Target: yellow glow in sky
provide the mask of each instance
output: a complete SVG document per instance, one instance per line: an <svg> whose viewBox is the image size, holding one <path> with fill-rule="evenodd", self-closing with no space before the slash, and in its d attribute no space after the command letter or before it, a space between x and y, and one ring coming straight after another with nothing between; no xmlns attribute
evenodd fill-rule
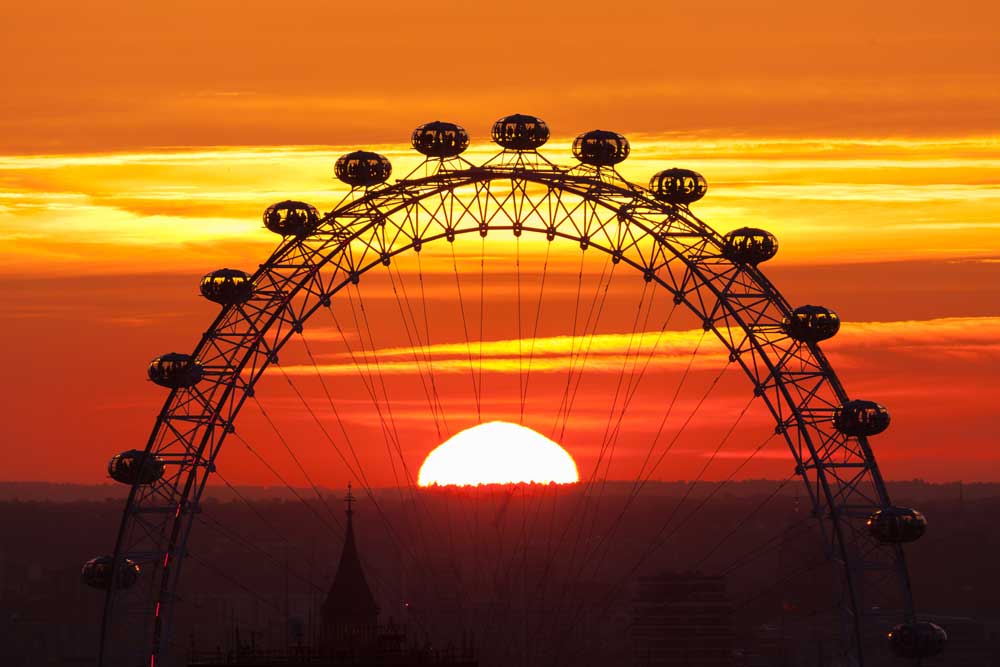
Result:
<svg viewBox="0 0 1000 667"><path fill-rule="evenodd" d="M850 139L816 139L696 140L646 135L633 138L633 155L620 167L624 177L643 184L662 167L683 166L699 170L709 180L709 193L692 210L722 232L744 225L764 227L777 234L783 246L776 261L797 264L983 257L1000 255L1000 143L996 138L864 140ZM218 265L256 266L278 240L261 225L260 214L272 202L290 198L307 201L328 212L346 195L346 187L332 176L333 161L352 147L293 147L200 149L69 156L0 156L0 273L50 274L206 271ZM419 163L419 156L406 145L373 147L392 159L395 178L402 178ZM557 162L572 164L568 141L554 139L542 152ZM474 162L486 161L497 149L483 137L476 137L467 157Z"/></svg>

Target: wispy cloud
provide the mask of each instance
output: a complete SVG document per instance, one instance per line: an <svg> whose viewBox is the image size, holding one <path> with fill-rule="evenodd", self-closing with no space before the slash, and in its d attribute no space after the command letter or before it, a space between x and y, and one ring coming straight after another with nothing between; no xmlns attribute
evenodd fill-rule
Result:
<svg viewBox="0 0 1000 667"><path fill-rule="evenodd" d="M659 169L678 160L705 173L710 183L710 195L697 205L699 212L722 231L738 226L765 226L794 242L782 245L782 258L799 262L856 260L862 237L874 241L881 259L908 257L958 258L999 251L994 233L1000 202L1000 144L994 136L953 139L803 139L759 138L699 139L661 134L634 136L631 159L620 168L626 177L641 183ZM246 262L258 264L278 240L261 226L260 213L271 202L289 198L309 201L322 210L330 210L347 194L347 187L331 177L331 164L350 147L309 146L223 147L134 151L101 154L0 156L0 226L8 243L0 252L0 259L16 256L18 270L31 270L31 255L47 258L46 271L94 270L94 258L104 271L120 270L125 262L112 250L119 247L128 253L193 243L252 244L258 249ZM419 157L405 143L369 146L391 157L395 173L404 175L419 164ZM509 232L491 235L486 251L508 260L514 249ZM72 253L59 253L58 246L96 242L103 245L92 249L90 262ZM559 267L578 252L574 243L555 243L552 264ZM495 146L479 142L466 153L471 162L482 162L495 152ZM475 261L482 250L479 244L457 243L459 262ZM555 139L545 148L556 161L570 154L568 141ZM546 245L524 236L521 251L536 261ZM429 273L451 269L447 262L426 262ZM180 269L189 263L185 256L173 255L171 265ZM437 251L429 245L428 258Z"/></svg>
<svg viewBox="0 0 1000 667"><path fill-rule="evenodd" d="M593 373L618 373L646 367L655 371L683 368L690 363L695 370L718 368L727 362L727 355L714 337L699 330L604 334L590 336L569 336L444 343L428 345L384 348L346 352L324 354L319 365L293 365L282 369L291 374L357 375L364 366L365 371L391 375L437 373L445 374L494 373L514 374L535 373L560 373L572 369ZM947 354L1000 355L1000 317L978 317L888 322L846 322L837 337L825 345L846 361L867 356L872 350L883 354L896 354L916 351L925 354L932 350Z"/></svg>
<svg viewBox="0 0 1000 667"><path fill-rule="evenodd" d="M600 373L619 373L625 368L649 366L654 369L683 366L691 361L693 351L705 334L702 330L645 332L634 334L599 334L591 336L563 336L460 343L444 343L418 346L390 347L351 353L344 352L324 355L324 362L315 367L302 365L284 367L285 372L293 374L309 374L318 371L332 375L353 375L359 373L359 364L387 375L423 373L463 374L484 372L514 374L563 372L571 368ZM695 360L698 367L716 367L727 357L716 348L699 354Z"/></svg>
<svg viewBox="0 0 1000 667"><path fill-rule="evenodd" d="M835 339L829 343L829 347L841 351L876 348L891 351L918 349L926 352L928 348L946 351L977 350L986 353L1000 353L1000 317L956 317L925 320L913 320L889 322L846 322Z"/></svg>

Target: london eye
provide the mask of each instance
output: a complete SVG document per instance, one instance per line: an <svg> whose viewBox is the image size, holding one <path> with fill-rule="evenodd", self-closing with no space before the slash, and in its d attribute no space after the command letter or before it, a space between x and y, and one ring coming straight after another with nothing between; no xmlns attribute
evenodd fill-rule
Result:
<svg viewBox="0 0 1000 667"><path fill-rule="evenodd" d="M827 600L836 629L836 665L873 665L884 651L914 664L941 651L944 632L915 613L902 545L922 536L927 523L918 511L892 504L869 441L889 427L889 412L872 397L849 394L821 348L835 343L841 321L831 307L789 303L760 268L778 253L778 239L764 229L741 227L721 234L691 211L709 190L705 177L690 169L668 168L652 175L647 186L629 182L618 170L632 150L625 136L602 129L580 134L572 144L573 165L558 164L542 153L550 130L540 118L517 114L498 119L491 132L498 151L478 165L465 158L471 137L460 125L437 121L415 129L411 144L423 159L407 176L394 180L390 159L372 151L355 151L338 158L333 173L351 189L328 213L291 198L266 207L262 223L281 240L257 270L217 269L203 276L200 295L220 308L193 349L156 355L147 369L148 378L167 392L146 446L114 454L108 475L130 488L114 549L84 564L84 582L105 592L100 665L176 664L179 643L172 622L183 599L181 570L192 557L189 539L203 524L205 489L220 479L229 447L254 452L241 427L244 409L270 428L313 488L302 446L277 423L279 410L263 408L261 397L278 383L305 414L337 465L384 520L367 456L389 465L411 504L432 503L417 490L413 458L404 452L406 433L395 422L391 390L405 355L414 389L425 400L424 419L442 437L490 417L483 351L490 275L485 263L502 271L515 304L489 305L513 331L505 340L522 347L504 359L509 414L551 424L549 435L564 435L573 423L573 401L588 364L610 283L638 299L624 355L602 379L611 409L591 465L581 472L580 526L607 482L618 442L630 429L628 410L671 322L694 322L694 345L679 367L677 388L659 388L656 410L680 432L692 421L680 408L681 387L702 354L714 354L719 372L704 388L710 393L728 368L739 377L748 405L716 420L722 443L708 446L698 480L750 408L768 417L765 433L738 463L749 463L766 447L779 444L791 484L797 485L821 563L836 583ZM594 597L597 608L630 581L654 550L670 543L683 522L696 522L708 497L683 497L683 514L673 505L653 521L650 544L616 559L614 526L570 550L579 571L615 558L613 586ZM579 272L569 270L572 316L550 316L549 340L561 335L585 342L569 345L562 393L550 402L533 398L545 369L544 353L534 348L544 307L551 248L579 253ZM454 274L450 312L459 341L435 341L431 331L438 302L427 296L426 255L435 251ZM360 288L371 281L382 285L395 309L396 332L409 343L388 354L378 348L370 327L387 313L366 305ZM632 468L619 519L635 507L637 495L672 448L656 433L641 465ZM369 407L381 440L350 438L342 401L349 387ZM353 375L325 376L322 342L308 334L319 327L333 334ZM548 529L554 552L581 530L571 523ZM530 289L522 283L521 267L530 248L541 271ZM724 550L724 540L754 513L749 505L704 558ZM447 367L435 364L430 349L448 343L457 351ZM441 398L446 383L463 385L464 406ZM319 500L305 505L323 521L336 521ZM570 662L568 649L537 662ZM690 402L692 415L705 403L700 389ZM319 402L310 404L303 387L307 377ZM392 543L399 527L386 526Z"/></svg>

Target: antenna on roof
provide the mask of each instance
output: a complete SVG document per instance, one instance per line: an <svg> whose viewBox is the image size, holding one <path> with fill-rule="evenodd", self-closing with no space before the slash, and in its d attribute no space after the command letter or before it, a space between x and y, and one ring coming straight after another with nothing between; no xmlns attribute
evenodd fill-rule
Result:
<svg viewBox="0 0 1000 667"><path fill-rule="evenodd" d="M351 482L348 482L347 487L347 494L344 498L345 503L347 504L347 508L346 513L349 520L353 515L353 508L352 506L356 499L353 495L352 490L352 486Z"/></svg>

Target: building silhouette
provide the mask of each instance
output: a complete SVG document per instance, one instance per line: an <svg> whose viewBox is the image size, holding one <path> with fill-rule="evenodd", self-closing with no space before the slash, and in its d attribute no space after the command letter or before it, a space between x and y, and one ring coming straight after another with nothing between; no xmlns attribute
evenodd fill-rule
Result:
<svg viewBox="0 0 1000 667"><path fill-rule="evenodd" d="M721 576L708 576L698 572L669 573L639 578L634 600L630 634L632 646L632 664L636 667L732 667L734 646L733 607L727 596L725 578Z"/></svg>
<svg viewBox="0 0 1000 667"><path fill-rule="evenodd" d="M353 504L355 500L349 487L345 501L347 505L346 515L347 519L344 544L337 570L327 595L321 607L321 645L325 652L343 659L352 659L367 652L380 641L381 629L378 622L379 610L363 571L357 548L353 525Z"/></svg>
<svg viewBox="0 0 1000 667"><path fill-rule="evenodd" d="M349 486L345 499L347 520L343 550L333 581L319 611L320 626L317 631L308 633L313 639L307 642L305 633L299 632L282 648L276 650L257 646L253 632L248 638L241 638L240 628L234 628L235 645L224 652L220 649L207 653L199 653L193 646L189 666L268 667L296 665L309 665L313 667L366 667L387 666L400 667L438 665L453 667L477 667L471 644L466 642L459 649L433 650L426 640L421 644L410 642L405 628L392 622L380 623L378 606L365 576L357 546L353 524L355 499Z"/></svg>

